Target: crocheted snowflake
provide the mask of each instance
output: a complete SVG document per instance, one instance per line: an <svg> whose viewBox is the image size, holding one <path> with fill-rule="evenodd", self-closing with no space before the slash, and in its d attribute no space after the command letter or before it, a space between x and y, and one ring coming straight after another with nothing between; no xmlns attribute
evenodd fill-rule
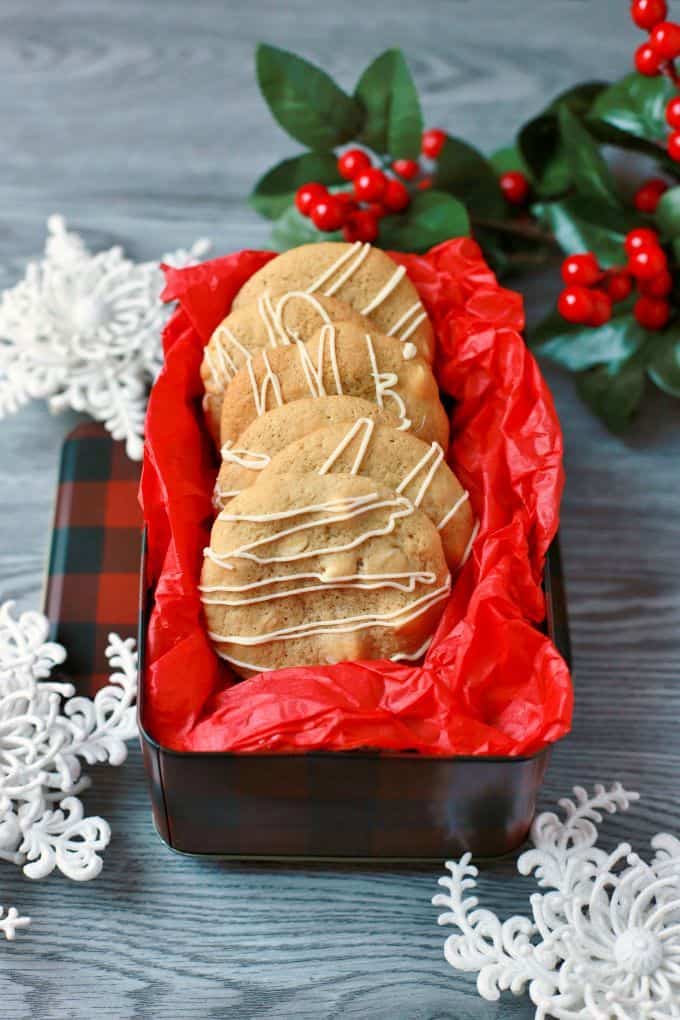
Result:
<svg viewBox="0 0 680 1020"><path fill-rule="evenodd" d="M476 886L477 869L470 864L470 854L446 865L451 875L438 881L449 893L435 895L432 903L448 908L438 919L459 929L445 941L445 958L457 970L478 972L477 985L481 997L496 1001L504 989L519 995L526 989L536 1008L536 1020L552 1017L562 1020L670 1020L680 1017L680 840L662 833L652 839L653 859L647 864L624 842L609 854L596 846L602 813L626 809L639 796L615 784L609 791L599 784L591 797L580 787L574 788L575 800L560 800L565 818L549 812L537 817L530 835L535 846L518 857L518 871L525 876L534 871L539 886L551 891L530 896L532 917L514 916L503 922L490 910L478 908L478 898L466 894Z"/></svg>
<svg viewBox="0 0 680 1020"><path fill-rule="evenodd" d="M129 457L141 459L144 418L148 391L160 368L162 356L160 335L167 313L159 298L164 283L158 262L135 263L125 257L119 245L92 255L78 235L67 230L63 217L53 216L47 222L48 234L43 261L29 263L24 278L0 297L0 419L35 398L46 399L54 412L70 408L102 421L115 438L124 440ZM164 262L175 265L191 264L211 247L207 240L198 240L189 251L180 250L162 257Z"/></svg>
<svg viewBox="0 0 680 1020"><path fill-rule="evenodd" d="M74 695L72 684L51 678L52 670L65 661L64 647L48 640L49 621L39 612L25 612L16 620L11 601L0 606L0 858L23 867L24 874L33 879L44 878L56 868L72 880L83 881L97 877L103 864L100 854L110 840L110 828L101 817L86 817L78 795L89 786L89 779L83 775L81 762L120 765L127 756L126 741L136 734L136 656L134 639L110 635L106 653L113 671L108 685L99 690L93 699ZM28 922L11 909L0 925L7 938L14 938L14 929Z"/></svg>

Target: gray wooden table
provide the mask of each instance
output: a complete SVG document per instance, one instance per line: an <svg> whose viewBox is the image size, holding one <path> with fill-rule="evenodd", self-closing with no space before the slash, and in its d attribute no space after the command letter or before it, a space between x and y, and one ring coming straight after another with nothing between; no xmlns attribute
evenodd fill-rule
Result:
<svg viewBox="0 0 680 1020"><path fill-rule="evenodd" d="M419 1L413 4L267 0L239 6L219 0L116 0L2 0L0 24L0 287L13 283L43 243L45 217L57 210L96 247L120 243L136 256L150 258L207 234L218 252L265 243L266 229L243 202L254 177L292 148L270 119L253 81L252 50L258 39L297 49L324 65L348 86L378 49L397 44L406 48L424 98L428 123L445 126L490 150L506 141L510 128L576 80L620 75L639 40L620 0ZM135 747L122 769L98 769L86 805L110 820L114 832L101 877L94 884L74 885L57 875L35 885L7 864L0 868L0 900L34 916L33 927L12 945L0 945L0 1014L8 1020L168 1018L369 1018L373 1020L459 1020L532 1017L525 1000L488 1004L478 998L472 977L456 974L445 964L432 896L440 868L385 870L224 865L181 859L165 850L152 830L140 756ZM611 839L625 835L642 851L658 829L680 832L679 778L680 528L680 409L656 394L627 440L613 438L579 405L568 378L549 373L566 434L568 479L562 529L574 643L577 703L573 734L555 751L541 803L549 806L575 784L619 779L644 795L633 815L607 824ZM53 420L42 406L32 406L0 425L0 599L15 597L22 608L38 607L60 444L76 417ZM484 872L480 889L488 904L503 912L524 911L531 886L508 863ZM530 305L541 298L535 285L527 293Z"/></svg>

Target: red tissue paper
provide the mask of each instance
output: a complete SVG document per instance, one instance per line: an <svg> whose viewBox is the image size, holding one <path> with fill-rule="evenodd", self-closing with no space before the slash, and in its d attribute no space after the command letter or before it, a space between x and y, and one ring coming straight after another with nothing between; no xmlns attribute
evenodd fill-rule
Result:
<svg viewBox="0 0 680 1020"><path fill-rule="evenodd" d="M330 666L289 668L236 682L227 665L215 655L205 633L197 584L214 512L210 501L218 463L202 418L200 367L203 348L245 281L275 254L248 250L185 269L166 268L165 298L179 303L164 332L165 364L149 398L141 497L148 533L147 581L154 595L148 630L144 684L144 724L154 738L167 747L188 751L286 752L364 748L438 755L520 755L534 752L569 731L573 692L567 666L549 639L537 627L545 612L541 581L545 553L557 529L563 477L561 431L549 391L519 332L524 324L521 297L500 287L473 240L459 239L442 244L424 256L392 255L406 268L432 318L438 340L435 368L440 387L454 399L449 463L467 489L481 525L470 558L458 576L431 647L421 665L376 661L345 662Z"/></svg>

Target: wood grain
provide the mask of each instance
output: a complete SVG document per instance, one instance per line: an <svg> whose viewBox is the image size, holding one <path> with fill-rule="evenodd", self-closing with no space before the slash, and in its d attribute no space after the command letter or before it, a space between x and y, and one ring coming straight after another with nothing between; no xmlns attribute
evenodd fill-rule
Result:
<svg viewBox="0 0 680 1020"><path fill-rule="evenodd" d="M304 52L350 87L363 66L381 47L403 45L423 91L428 124L441 124L490 150L508 140L509 128L579 79L615 76L627 69L638 36L628 22L619 0L423 1L413 4L263 0L243 6L216 1L62 0L3 0L0 36L0 286L8 286L43 245L45 216L60 210L95 248L117 242L139 257L151 258L206 233L221 251L265 242L266 229L243 200L256 175L295 148L272 122L253 82L252 49L259 38ZM101 878L89 885L70 884L58 875L34 885L8 865L1 868L0 900L34 916L33 928L0 951L0 999L6 1020L127 1020L171 1018L439 1020L528 1019L533 1012L523 999L488 1005L478 998L472 977L453 973L442 957L444 936L430 902L441 869L388 870L220 865L171 855L153 834L140 757L136 747L121 770L98 769L86 806L110 820L114 834ZM680 494L678 407L656 393L627 441L611 437L581 407L566 376L548 372L566 433L568 478L562 529L573 633L577 703L573 734L556 748L541 803L548 806L574 784L619 779L644 794L631 816L606 823L607 843L623 835L642 851L658 829L680 832L679 774ZM0 599L15 597L23 608L38 607L60 442L76 418L51 419L42 406L31 406L0 426ZM523 911L534 884L516 877L511 861L483 872L482 898L500 912ZM532 308L542 305L555 282L526 285Z"/></svg>

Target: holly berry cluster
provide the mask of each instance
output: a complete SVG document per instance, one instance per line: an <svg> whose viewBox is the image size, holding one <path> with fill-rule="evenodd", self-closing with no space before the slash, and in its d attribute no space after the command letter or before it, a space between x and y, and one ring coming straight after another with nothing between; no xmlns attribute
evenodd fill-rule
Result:
<svg viewBox="0 0 680 1020"><path fill-rule="evenodd" d="M570 322L596 327L606 324L611 318L613 304L625 300L631 293L635 283L639 295L633 307L633 314L638 323L647 330L660 330L667 324L672 310L668 298L674 281L668 269L666 255L654 230L642 227L630 231L626 236L624 244L627 261L625 266L603 272L593 252L568 256L562 263L561 274L566 286L558 298L558 310L563 318Z"/></svg>
<svg viewBox="0 0 680 1020"><path fill-rule="evenodd" d="M377 239L380 219L387 215L404 212L411 203L411 193L404 181L408 182L420 192L432 188L433 178L417 160L398 158L391 162L392 176L379 166L374 166L371 157L363 149L349 148L337 158L337 171L342 178L352 183L352 191L331 191L323 184L313 181L301 185L295 193L295 204L300 213L311 220L317 229L324 232L342 231L344 239L349 242L373 242ZM502 193L508 204L520 206L527 202L530 191L529 181L521 171L509 171L499 175L499 185ZM435 164L446 142L447 133L438 128L431 128L423 132L420 151L423 157Z"/></svg>
<svg viewBox="0 0 680 1020"><path fill-rule="evenodd" d="M666 20L668 12L666 0L634 0L631 4L631 17L638 27L649 32L648 39L637 48L634 60L636 69L640 74L651 77L666 74L676 87L680 82L674 62L680 55L680 24ZM666 141L666 147L669 155L675 162L680 161L680 96L674 96L668 101L665 111L666 122L671 129ZM653 195L650 191L649 196L653 202Z"/></svg>

